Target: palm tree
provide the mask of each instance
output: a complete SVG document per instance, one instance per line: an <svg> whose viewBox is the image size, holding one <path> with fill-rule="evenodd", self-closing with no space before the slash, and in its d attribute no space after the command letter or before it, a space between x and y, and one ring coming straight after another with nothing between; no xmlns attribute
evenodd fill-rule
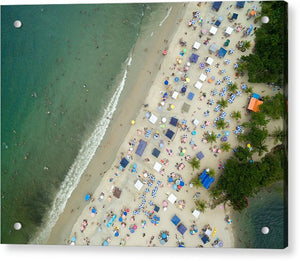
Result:
<svg viewBox="0 0 300 261"><path fill-rule="evenodd" d="M222 107L220 108L225 108L229 105L228 104L227 100L226 100L222 98L222 99L217 102L217 104L218 104Z"/></svg>
<svg viewBox="0 0 300 261"><path fill-rule="evenodd" d="M214 132L211 132L211 134L207 133L206 135L206 139L209 143L213 144L212 143L216 142L217 136Z"/></svg>
<svg viewBox="0 0 300 261"><path fill-rule="evenodd" d="M221 146L222 150L227 152L231 149L231 145L227 142L224 142Z"/></svg>
<svg viewBox="0 0 300 261"><path fill-rule="evenodd" d="M236 120L242 119L241 118L241 111L234 111L233 113L232 111L231 117L235 119Z"/></svg>
<svg viewBox="0 0 300 261"><path fill-rule="evenodd" d="M197 157L193 157L189 162L193 169L193 170L201 168L200 167L200 162Z"/></svg>
<svg viewBox="0 0 300 261"><path fill-rule="evenodd" d="M203 213L204 213L207 206L206 203L206 201L202 200L197 200L196 202L195 200L196 207L197 209Z"/></svg>
<svg viewBox="0 0 300 261"><path fill-rule="evenodd" d="M243 45L241 48L241 51L244 52L250 48L251 46L251 42L249 41L242 41Z"/></svg>
<svg viewBox="0 0 300 261"><path fill-rule="evenodd" d="M247 62L245 61L241 61L239 62L238 63L238 67L235 69L237 73L241 75L242 77L247 69Z"/></svg>
<svg viewBox="0 0 300 261"><path fill-rule="evenodd" d="M194 177L191 181L192 184L197 188L198 188L203 186L200 179L199 179L198 175Z"/></svg>
<svg viewBox="0 0 300 261"><path fill-rule="evenodd" d="M253 91L253 87L250 86L245 89L245 93L249 94L250 92L252 95Z"/></svg>
<svg viewBox="0 0 300 261"><path fill-rule="evenodd" d="M283 142L284 137L284 133L282 129L278 128L276 128L269 136L273 138L274 138L274 145L279 142Z"/></svg>
<svg viewBox="0 0 300 261"><path fill-rule="evenodd" d="M213 169L209 169L208 173L209 175L209 177L215 177L215 170Z"/></svg>
<svg viewBox="0 0 300 261"><path fill-rule="evenodd" d="M235 92L238 88L237 84L235 83L234 83L230 85L228 83L228 90L231 92Z"/></svg>
<svg viewBox="0 0 300 261"><path fill-rule="evenodd" d="M224 129L226 126L226 121L225 123L224 119L219 119L221 120L216 121L216 125L217 129Z"/></svg>

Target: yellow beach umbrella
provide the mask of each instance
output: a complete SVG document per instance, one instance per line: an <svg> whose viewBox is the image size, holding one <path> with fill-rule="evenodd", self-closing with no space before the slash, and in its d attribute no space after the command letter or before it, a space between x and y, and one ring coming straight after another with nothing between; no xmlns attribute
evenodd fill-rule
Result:
<svg viewBox="0 0 300 261"><path fill-rule="evenodd" d="M171 109L174 109L175 107L172 103L170 106Z"/></svg>
<svg viewBox="0 0 300 261"><path fill-rule="evenodd" d="M186 78L186 82L190 82L190 79L188 78Z"/></svg>
<svg viewBox="0 0 300 261"><path fill-rule="evenodd" d="M252 146L248 143L247 146L249 148Z"/></svg>
<svg viewBox="0 0 300 261"><path fill-rule="evenodd" d="M131 125L134 125L135 123L135 121L133 119L131 122Z"/></svg>
<svg viewBox="0 0 300 261"><path fill-rule="evenodd" d="M186 150L184 149L183 148L182 153L186 153Z"/></svg>

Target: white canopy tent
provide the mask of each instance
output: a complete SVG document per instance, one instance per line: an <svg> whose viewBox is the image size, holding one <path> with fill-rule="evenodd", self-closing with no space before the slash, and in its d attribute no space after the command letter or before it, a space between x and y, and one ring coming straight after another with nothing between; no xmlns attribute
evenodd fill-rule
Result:
<svg viewBox="0 0 300 261"><path fill-rule="evenodd" d="M135 184L136 189L140 191L143 186L143 183L139 180L137 180Z"/></svg>
<svg viewBox="0 0 300 261"><path fill-rule="evenodd" d="M210 57L208 57L206 61L207 64L211 65L212 64L214 60Z"/></svg>
<svg viewBox="0 0 300 261"><path fill-rule="evenodd" d="M198 119L194 119L193 124L197 126L198 126L200 122L199 121Z"/></svg>
<svg viewBox="0 0 300 261"><path fill-rule="evenodd" d="M195 41L195 44L194 42L193 48L198 50L201 45L199 42Z"/></svg>
<svg viewBox="0 0 300 261"><path fill-rule="evenodd" d="M225 33L230 35L233 31L233 28L229 27L228 26L225 32Z"/></svg>
<svg viewBox="0 0 300 261"><path fill-rule="evenodd" d="M154 165L153 169L157 171L158 173L161 169L162 165L160 163L156 162Z"/></svg>
<svg viewBox="0 0 300 261"><path fill-rule="evenodd" d="M215 35L218 29L217 28L217 27L212 26L210 30L210 33L214 35Z"/></svg>
<svg viewBox="0 0 300 261"><path fill-rule="evenodd" d="M198 81L197 81L195 85L195 89L196 88L200 90L202 86L202 83Z"/></svg>
<svg viewBox="0 0 300 261"><path fill-rule="evenodd" d="M206 79L207 77L205 74L201 74L199 78L203 83Z"/></svg>
<svg viewBox="0 0 300 261"><path fill-rule="evenodd" d="M176 99L177 98L179 93L176 91L174 91L171 97L174 99Z"/></svg>
<svg viewBox="0 0 300 261"><path fill-rule="evenodd" d="M199 212L196 208L192 213L192 214L195 218L199 218L200 212L200 210Z"/></svg>
<svg viewBox="0 0 300 261"><path fill-rule="evenodd" d="M169 202L171 202L173 205L177 199L177 198L174 194L170 194L168 198Z"/></svg>
<svg viewBox="0 0 300 261"><path fill-rule="evenodd" d="M150 116L149 121L153 124L155 124L158 118L156 118L158 117L153 114L151 114L151 118Z"/></svg>

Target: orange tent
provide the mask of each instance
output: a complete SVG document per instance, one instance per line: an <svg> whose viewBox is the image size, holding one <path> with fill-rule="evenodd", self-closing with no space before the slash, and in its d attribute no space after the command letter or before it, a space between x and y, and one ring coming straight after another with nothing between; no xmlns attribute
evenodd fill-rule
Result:
<svg viewBox="0 0 300 261"><path fill-rule="evenodd" d="M251 10L250 15L253 16L256 14L254 10Z"/></svg>
<svg viewBox="0 0 300 261"><path fill-rule="evenodd" d="M263 102L257 99L252 97L248 106L248 109L255 112L261 111L259 109L259 104L260 106Z"/></svg>

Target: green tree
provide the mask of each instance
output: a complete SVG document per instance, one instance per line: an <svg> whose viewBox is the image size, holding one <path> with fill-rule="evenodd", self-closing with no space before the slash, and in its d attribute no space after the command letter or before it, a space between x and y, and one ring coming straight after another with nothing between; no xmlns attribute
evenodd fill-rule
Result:
<svg viewBox="0 0 300 261"><path fill-rule="evenodd" d="M216 121L215 125L216 123L216 128L219 129L224 129L226 126L226 121L225 123L224 119L220 119L217 121Z"/></svg>
<svg viewBox="0 0 300 261"><path fill-rule="evenodd" d="M235 153L234 154L236 158L237 158L239 162L243 162L245 163L249 161L252 157L252 153L253 154L249 149L244 147L239 146L235 149Z"/></svg>
<svg viewBox="0 0 300 261"><path fill-rule="evenodd" d="M201 168L200 167L200 162L198 158L197 157L193 157L189 162L190 165L192 166L193 170Z"/></svg>
<svg viewBox="0 0 300 261"><path fill-rule="evenodd" d="M228 105L228 104L227 100L226 100L222 98L220 98L222 99L218 101L217 104L219 104L222 109L223 107L223 109L227 107Z"/></svg>
<svg viewBox="0 0 300 261"><path fill-rule="evenodd" d="M231 117L235 119L236 120L242 119L241 118L241 111L235 111L231 113Z"/></svg>
<svg viewBox="0 0 300 261"><path fill-rule="evenodd" d="M269 117L276 120L282 118L284 115L284 108L285 104L284 101L284 97L282 93L277 93L277 94L271 97L270 96L266 96L263 103L259 107L260 111L264 113Z"/></svg>
<svg viewBox="0 0 300 261"><path fill-rule="evenodd" d="M238 62L238 67L235 69L238 74L242 76L246 73L248 64L246 61L242 61L242 60Z"/></svg>
<svg viewBox="0 0 300 261"><path fill-rule="evenodd" d="M241 51L244 52L250 48L251 46L251 42L249 41L242 41L243 45L241 48Z"/></svg>
<svg viewBox="0 0 300 261"><path fill-rule="evenodd" d="M227 142L223 142L225 143L222 143L221 147L223 151L229 152L228 151L231 149L231 145Z"/></svg>
<svg viewBox="0 0 300 261"><path fill-rule="evenodd" d="M215 171L214 169L209 169L208 173L209 175L209 177L215 177L216 172Z"/></svg>
<svg viewBox="0 0 300 261"><path fill-rule="evenodd" d="M270 137L274 138L274 145L280 142L282 143L284 139L284 131L282 129L278 128L276 128L270 135Z"/></svg>
<svg viewBox="0 0 300 261"><path fill-rule="evenodd" d="M265 117L265 113L261 112L256 112L251 114L251 120L254 125L262 126L266 126L269 122L271 120L267 120Z"/></svg>
<svg viewBox="0 0 300 261"><path fill-rule="evenodd" d="M250 94L254 93L253 92L253 87L250 86L245 89L245 93Z"/></svg>
<svg viewBox="0 0 300 261"><path fill-rule="evenodd" d="M205 136L206 140L210 143L212 144L212 143L216 142L217 138L217 135L213 132L209 133L208 132Z"/></svg>
<svg viewBox="0 0 300 261"><path fill-rule="evenodd" d="M228 84L228 90L233 93L238 89L238 85L235 83L231 84L232 85Z"/></svg>
<svg viewBox="0 0 300 261"><path fill-rule="evenodd" d="M206 201L202 200L199 200L195 201L195 203L197 210L202 211L200 212L204 213L207 207Z"/></svg>
<svg viewBox="0 0 300 261"><path fill-rule="evenodd" d="M194 177L191 181L192 184L197 188L199 188L203 186L204 185L200 182L202 181L200 180L198 175Z"/></svg>

